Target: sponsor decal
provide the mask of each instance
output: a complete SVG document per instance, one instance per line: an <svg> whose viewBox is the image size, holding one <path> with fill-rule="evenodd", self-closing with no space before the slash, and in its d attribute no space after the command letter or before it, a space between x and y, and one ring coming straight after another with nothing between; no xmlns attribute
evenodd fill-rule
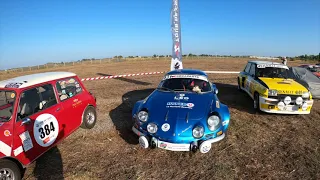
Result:
<svg viewBox="0 0 320 180"><path fill-rule="evenodd" d="M303 93L307 93L306 92L299 90L293 91L295 90L278 90L278 94L293 94L302 95Z"/></svg>
<svg viewBox="0 0 320 180"><path fill-rule="evenodd" d="M161 142L160 145L161 148L166 148L167 146L167 144L163 142Z"/></svg>
<svg viewBox="0 0 320 180"><path fill-rule="evenodd" d="M256 66L258 67L256 68L265 68L269 67L280 68L289 69L287 66L279 64L260 64Z"/></svg>
<svg viewBox="0 0 320 180"><path fill-rule="evenodd" d="M171 17L171 27L173 44L172 45L172 51L171 70L178 69L183 69L182 60L181 41L181 32L180 19L180 15L179 0L172 0Z"/></svg>
<svg viewBox="0 0 320 180"><path fill-rule="evenodd" d="M195 105L193 103L189 103L175 102L167 102L167 106L165 107L170 108L187 108L192 109Z"/></svg>
<svg viewBox="0 0 320 180"><path fill-rule="evenodd" d="M162 79L164 80L168 79L181 78L185 78L196 79L203 80L208 82L208 80L206 76L199 75L183 74L178 74L174 75L167 75Z"/></svg>
<svg viewBox="0 0 320 180"><path fill-rule="evenodd" d="M11 132L9 130L5 130L4 133L4 134L6 137L11 136Z"/></svg>
<svg viewBox="0 0 320 180"><path fill-rule="evenodd" d="M83 101L76 99L74 99L73 102L72 106L73 108L83 103L81 102Z"/></svg>
<svg viewBox="0 0 320 180"><path fill-rule="evenodd" d="M4 154L6 156L10 156L11 154L11 150L12 150L10 146L0 140L0 153Z"/></svg>
<svg viewBox="0 0 320 180"><path fill-rule="evenodd" d="M186 97L185 94L179 94L175 96L174 99L175 100L187 100L185 101L189 100L189 97Z"/></svg>
<svg viewBox="0 0 320 180"><path fill-rule="evenodd" d="M220 108L220 104L219 101L216 101L216 108Z"/></svg>
<svg viewBox="0 0 320 180"><path fill-rule="evenodd" d="M162 125L161 129L165 132L167 132L170 128L170 124L166 123Z"/></svg>
<svg viewBox="0 0 320 180"><path fill-rule="evenodd" d="M5 88L19 88L23 83L12 82L7 84L6 83Z"/></svg>
<svg viewBox="0 0 320 180"><path fill-rule="evenodd" d="M14 150L14 156L17 156L23 152L23 148L24 147L20 146Z"/></svg>
<svg viewBox="0 0 320 180"><path fill-rule="evenodd" d="M58 135L59 129L59 125L57 120L53 115L49 114L41 114L41 115L37 117L34 123L34 137L36 141L39 145L43 147L47 147L54 143Z"/></svg>
<svg viewBox="0 0 320 180"><path fill-rule="evenodd" d="M22 142L23 147L24 151L27 151L33 148L33 145L32 140L28 131L26 131L21 134L19 136Z"/></svg>

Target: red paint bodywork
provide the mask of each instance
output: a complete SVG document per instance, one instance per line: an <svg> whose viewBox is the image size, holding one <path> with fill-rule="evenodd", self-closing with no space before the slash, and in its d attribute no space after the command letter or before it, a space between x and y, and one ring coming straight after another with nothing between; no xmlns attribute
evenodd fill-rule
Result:
<svg viewBox="0 0 320 180"><path fill-rule="evenodd" d="M11 147L11 156L7 156L0 152L0 159L6 157L15 159L19 161L23 167L28 165L34 161L40 156L47 151L56 145L71 134L81 126L82 120L82 116L86 107L90 105L96 108L96 98L88 91L86 89L80 79L76 76L67 77L46 82L24 88L0 88L0 90L11 90L16 92L16 99L14 105L13 113L11 120L7 122L0 122L0 140L6 144ZM51 84L54 88L55 95L58 103L37 113L30 116L31 122L30 124L21 125L22 121L16 122L18 107L21 93L26 90L45 84ZM40 114L48 113L54 115L58 121L59 127L59 133L57 138L53 144L47 147L43 147L38 144L35 139L33 135L33 129L34 121ZM61 101L57 93L56 85L56 81L71 77L75 78L79 83L82 89L82 92L66 100ZM32 140L33 148L26 152L24 151L15 157L14 150L22 146L22 142L19 135L26 131L28 131ZM10 131L11 135L5 136L4 130Z"/></svg>

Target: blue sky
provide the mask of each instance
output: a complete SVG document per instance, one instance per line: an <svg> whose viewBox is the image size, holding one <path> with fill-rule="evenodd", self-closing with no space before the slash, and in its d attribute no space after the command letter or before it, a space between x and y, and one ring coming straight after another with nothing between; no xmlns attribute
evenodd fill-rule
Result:
<svg viewBox="0 0 320 180"><path fill-rule="evenodd" d="M57 0L53 1L17 0L0 0L0 69L41 64L48 62L75 61L85 58L97 58L112 57L116 55L138 55L171 54L172 43L170 25L170 16L171 0L91 0L63 1ZM318 54L320 50L320 0L314 0L180 0L182 36L182 53L207 54L250 55L273 56L294 56L304 54Z"/></svg>

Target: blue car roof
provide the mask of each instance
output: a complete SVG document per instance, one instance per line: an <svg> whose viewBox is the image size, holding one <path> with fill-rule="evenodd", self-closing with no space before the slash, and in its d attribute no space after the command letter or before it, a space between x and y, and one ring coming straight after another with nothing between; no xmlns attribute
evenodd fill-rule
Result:
<svg viewBox="0 0 320 180"><path fill-rule="evenodd" d="M181 74L186 74L199 75L206 76L207 78L207 74L204 72L200 70L194 69L176 69L178 70L173 70L166 73L166 75L170 75Z"/></svg>

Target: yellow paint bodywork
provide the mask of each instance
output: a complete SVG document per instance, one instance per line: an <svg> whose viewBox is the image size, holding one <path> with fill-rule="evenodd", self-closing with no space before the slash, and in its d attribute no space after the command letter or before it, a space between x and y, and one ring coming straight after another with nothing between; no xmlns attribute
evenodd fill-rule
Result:
<svg viewBox="0 0 320 180"><path fill-rule="evenodd" d="M304 86L297 82L292 79L276 78L268 78L260 77L259 79L265 83L265 84L270 88L268 89L277 90L278 94L295 95L301 95L304 93L308 92L308 88L307 90Z"/></svg>

